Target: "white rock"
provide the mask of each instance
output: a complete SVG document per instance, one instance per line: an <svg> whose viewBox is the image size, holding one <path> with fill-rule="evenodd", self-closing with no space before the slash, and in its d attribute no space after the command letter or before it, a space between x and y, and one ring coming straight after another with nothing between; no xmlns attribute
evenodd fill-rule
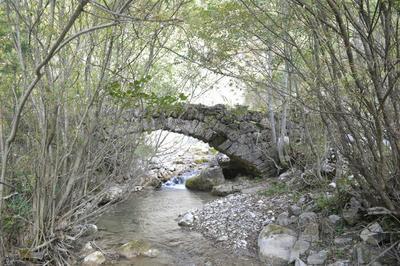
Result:
<svg viewBox="0 0 400 266"><path fill-rule="evenodd" d="M178 225L183 226L192 226L194 221L194 215L190 212L187 213L179 220Z"/></svg>
<svg viewBox="0 0 400 266"><path fill-rule="evenodd" d="M271 265L285 265L289 262L291 250L296 241L296 233L292 230L278 225L270 224L265 227L261 232L258 239L258 243L260 260L267 263L274 263Z"/></svg>
<svg viewBox="0 0 400 266"><path fill-rule="evenodd" d="M92 266L99 265L103 264L106 260L105 256L99 251L95 251L97 252L94 252L85 257L83 261L83 265Z"/></svg>
<svg viewBox="0 0 400 266"><path fill-rule="evenodd" d="M384 238L384 232L382 228L377 222L374 223L363 230L362 231L360 235L360 238L365 242L372 245L375 245L381 242Z"/></svg>
<svg viewBox="0 0 400 266"><path fill-rule="evenodd" d="M337 186L335 182L331 182L328 186L333 188L337 188L335 187Z"/></svg>

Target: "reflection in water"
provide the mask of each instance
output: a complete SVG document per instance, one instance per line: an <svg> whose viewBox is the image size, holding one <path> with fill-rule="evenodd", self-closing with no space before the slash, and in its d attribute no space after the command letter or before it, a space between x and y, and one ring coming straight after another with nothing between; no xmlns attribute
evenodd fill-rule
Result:
<svg viewBox="0 0 400 266"><path fill-rule="evenodd" d="M114 249L119 246L132 240L142 239L161 251L161 254L155 258L139 257L129 261L122 262L118 262L118 265L259 265L256 260L250 258L238 257L221 248L216 247L199 233L193 232L180 228L177 224L177 218L179 214L195 208L199 208L205 203L215 198L207 193L197 192L193 192L183 189L176 189L172 188L164 187L159 191L148 191L132 195L128 200L118 205L112 210L101 217L97 223L103 234L99 244L107 249Z"/></svg>

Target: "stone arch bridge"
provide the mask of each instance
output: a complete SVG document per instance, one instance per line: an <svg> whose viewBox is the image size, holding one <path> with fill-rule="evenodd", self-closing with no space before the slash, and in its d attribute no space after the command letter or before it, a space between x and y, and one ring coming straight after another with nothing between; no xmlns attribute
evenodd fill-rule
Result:
<svg viewBox="0 0 400 266"><path fill-rule="evenodd" d="M196 104L188 104L177 110L169 110L147 111L141 112L137 110L132 111L135 120L140 119L141 130L146 131L164 130L182 134L201 140L230 158L233 163L256 175L271 176L276 176L278 172L278 168L276 164L278 161L276 151L273 147L271 139L271 129L265 113L247 110L245 106L238 106L235 108L228 108L223 105L207 106Z"/></svg>

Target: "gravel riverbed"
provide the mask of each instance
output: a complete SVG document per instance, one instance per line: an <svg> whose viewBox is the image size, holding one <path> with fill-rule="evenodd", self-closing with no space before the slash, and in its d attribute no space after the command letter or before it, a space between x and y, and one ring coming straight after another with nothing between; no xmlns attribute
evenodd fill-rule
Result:
<svg viewBox="0 0 400 266"><path fill-rule="evenodd" d="M199 232L215 242L217 246L222 246L227 249L232 250L236 253L248 256L255 256L257 253L257 240L259 233L264 226L275 221L277 216L287 203L287 199L283 196L272 198L267 198L263 196L255 194L233 194L223 198L217 199L206 204L200 209L190 211L194 217L193 224L188 228Z"/></svg>

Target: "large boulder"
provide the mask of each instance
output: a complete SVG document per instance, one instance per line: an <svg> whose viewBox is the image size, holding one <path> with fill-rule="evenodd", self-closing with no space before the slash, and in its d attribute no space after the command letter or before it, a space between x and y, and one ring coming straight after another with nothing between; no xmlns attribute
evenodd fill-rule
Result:
<svg viewBox="0 0 400 266"><path fill-rule="evenodd" d="M260 232L258 240L259 256L261 261L273 266L288 265L291 257L291 251L297 239L296 234L294 231L285 227L273 224L269 224Z"/></svg>
<svg viewBox="0 0 400 266"><path fill-rule="evenodd" d="M192 190L207 191L211 191L214 186L221 184L224 182L224 176L220 167L211 167L213 168L208 168L201 171L199 175L193 177L187 180L186 180L185 184L187 188Z"/></svg>

